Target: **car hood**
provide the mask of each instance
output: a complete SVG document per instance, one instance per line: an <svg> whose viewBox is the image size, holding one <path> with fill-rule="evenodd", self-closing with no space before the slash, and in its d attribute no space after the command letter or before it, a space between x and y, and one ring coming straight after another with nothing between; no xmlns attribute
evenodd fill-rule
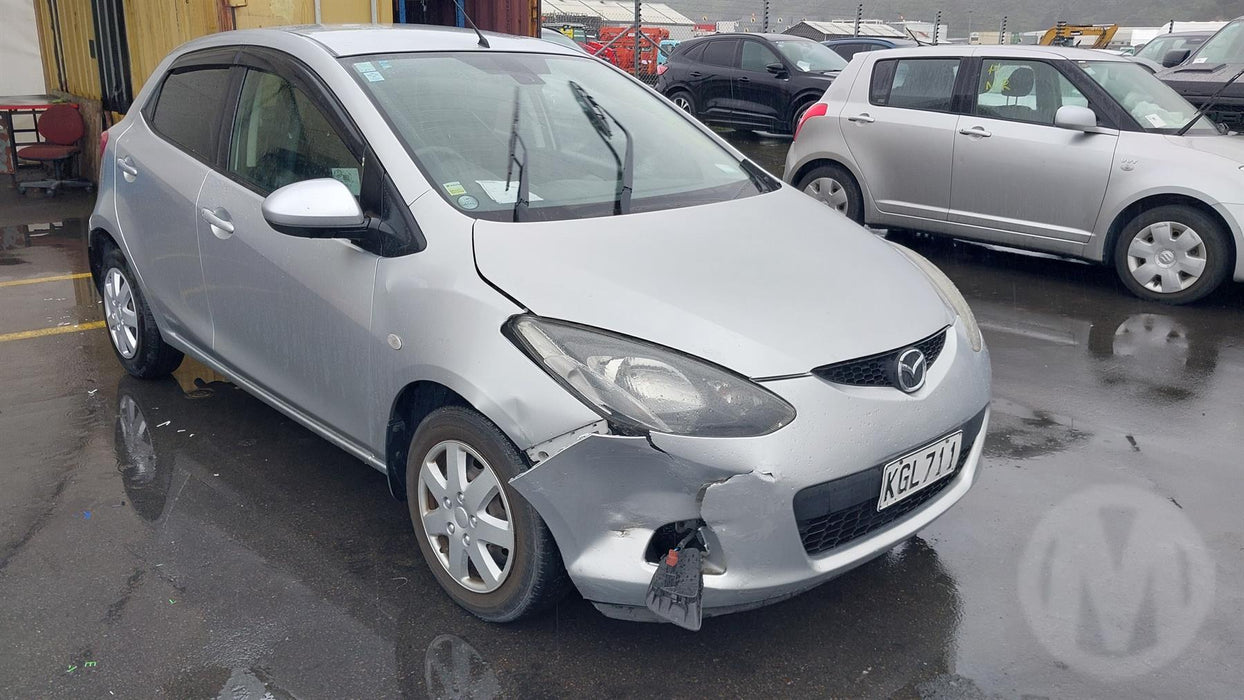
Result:
<svg viewBox="0 0 1244 700"><path fill-rule="evenodd" d="M1223 83L1241 69L1244 65L1239 63L1216 63L1192 64L1186 63L1157 73L1157 77L1185 97L1208 97L1222 87ZM1231 85L1224 94L1225 97L1237 97L1244 96L1244 77Z"/></svg>
<svg viewBox="0 0 1244 700"><path fill-rule="evenodd" d="M477 221L473 232L477 264L481 276L536 314L580 323L648 340L715 362L752 378L802 374L817 366L898 348L926 337L954 320L929 279L891 245L791 187L781 187L778 191L717 204L596 219L522 223Z"/></svg>
<svg viewBox="0 0 1244 700"><path fill-rule="evenodd" d="M1168 135L1164 137L1172 144L1224 158L1239 164L1244 164L1244 135L1230 135L1180 136Z"/></svg>

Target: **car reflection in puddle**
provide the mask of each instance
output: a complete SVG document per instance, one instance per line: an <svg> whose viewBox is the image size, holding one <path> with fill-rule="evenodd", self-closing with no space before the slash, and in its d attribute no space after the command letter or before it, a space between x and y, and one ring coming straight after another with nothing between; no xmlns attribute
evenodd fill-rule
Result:
<svg viewBox="0 0 1244 700"><path fill-rule="evenodd" d="M114 428L117 468L128 499L152 532L147 541L131 548L138 566L169 585L178 605L192 605L204 623L186 632L204 653L201 666L177 670L162 686L172 694L214 696L231 688L264 688L279 698L293 687L315 687L321 695L358 695L361 688L383 695L484 697L527 694L536 689L558 695L611 686L637 668L680 668L679 674L636 680L637 689L662 695L695 695L719 680L720 668L731 668L757 691L790 694L834 687L849 695L917 694L950 678L961 605L956 581L930 544L917 537L838 579L776 606L707 621L715 664L704 664L705 648L672 627L610 620L576 597L563 602L556 613L522 625L499 627L484 624L442 598L421 560L402 504L391 502L382 477L197 364L187 360L172 382L120 379ZM152 633L177 639L182 629L160 629L161 620L130 618L125 624L156 626ZM877 670L875 649L892 647L901 638L903 651ZM757 648L782 649L782 654L757 662ZM377 663L390 669L376 676Z"/></svg>

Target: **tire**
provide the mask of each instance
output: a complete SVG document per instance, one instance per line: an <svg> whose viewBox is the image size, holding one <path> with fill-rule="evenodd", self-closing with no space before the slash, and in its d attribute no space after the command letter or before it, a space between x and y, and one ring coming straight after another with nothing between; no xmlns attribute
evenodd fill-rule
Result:
<svg viewBox="0 0 1244 700"><path fill-rule="evenodd" d="M679 89L672 91L668 95L668 99L685 112L693 116L697 116L695 100L688 91Z"/></svg>
<svg viewBox="0 0 1244 700"><path fill-rule="evenodd" d="M852 174L841 166L833 164L825 164L812 169L801 178L797 185L800 190L843 214L856 223L864 225L862 193Z"/></svg>
<svg viewBox="0 0 1244 700"><path fill-rule="evenodd" d="M148 305L125 258L117 247L108 245L102 259L100 290L103 302L110 343L120 363L131 376L143 379L154 379L169 376L183 360L183 353L164 342Z"/></svg>
<svg viewBox="0 0 1244 700"><path fill-rule="evenodd" d="M487 622L509 622L538 613L558 602L571 587L555 541L538 513L508 483L528 467L525 459L509 439L485 417L470 408L449 405L429 414L414 433L408 453L406 477L407 504L420 549L436 580L455 603ZM455 493L446 463L456 449L465 456L467 486ZM470 487L477 484L487 487L482 505L472 504ZM505 540L497 523L508 526L511 548L505 549L487 537ZM465 561L451 574L450 558ZM492 573L493 581L481 573L481 566ZM425 477L424 463L431 463Z"/></svg>
<svg viewBox="0 0 1244 700"><path fill-rule="evenodd" d="M1139 298L1171 304L1185 304L1201 299L1213 292L1228 278L1233 250L1230 240L1220 223L1198 209L1184 205L1165 205L1142 212L1126 225L1115 243L1113 255L1116 272L1126 288Z"/></svg>

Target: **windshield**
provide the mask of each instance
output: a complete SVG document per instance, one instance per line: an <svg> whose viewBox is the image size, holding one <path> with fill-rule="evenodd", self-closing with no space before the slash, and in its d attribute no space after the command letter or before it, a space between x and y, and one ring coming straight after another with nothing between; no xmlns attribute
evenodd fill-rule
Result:
<svg viewBox="0 0 1244 700"><path fill-rule="evenodd" d="M522 220L570 219L614 214L620 185L619 154L626 153L628 133L633 142L629 211L648 211L717 202L752 195L773 186L696 127L681 112L660 100L649 90L593 58L492 52L402 54L347 59L348 64L442 197L470 216L512 222L517 207L520 172L527 177ZM610 116L607 130L582 107L588 96Z"/></svg>
<svg viewBox="0 0 1244 700"><path fill-rule="evenodd" d="M1168 52L1176 50L1189 50L1194 48L1203 41L1198 37L1180 36L1159 36L1151 41L1140 51L1135 54L1137 57L1146 58L1160 63Z"/></svg>
<svg viewBox="0 0 1244 700"><path fill-rule="evenodd" d="M811 40L778 40L773 42L785 58L800 70L807 72L816 72L839 71L846 67L847 61L831 49Z"/></svg>
<svg viewBox="0 0 1244 700"><path fill-rule="evenodd" d="M1173 89L1156 78L1142 67L1130 62L1108 61L1079 61L1080 67L1122 106L1146 131L1158 133L1174 133L1184 126L1196 114L1196 109ZM1218 133L1209 119L1201 118L1198 123L1189 133Z"/></svg>
<svg viewBox="0 0 1244 700"><path fill-rule="evenodd" d="M1244 63L1244 21L1237 20L1224 27L1217 33L1203 44L1190 61L1194 64L1205 63Z"/></svg>

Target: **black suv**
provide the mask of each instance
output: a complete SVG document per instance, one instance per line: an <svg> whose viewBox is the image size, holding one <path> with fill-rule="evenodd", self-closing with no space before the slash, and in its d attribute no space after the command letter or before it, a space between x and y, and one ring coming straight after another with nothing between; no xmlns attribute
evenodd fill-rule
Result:
<svg viewBox="0 0 1244 700"><path fill-rule="evenodd" d="M807 38L778 34L719 34L680 43L663 67L655 88L683 109L707 123L724 125L743 130L756 130L792 135L804 110L820 98L847 62L827 47Z"/></svg>
<svg viewBox="0 0 1244 700"><path fill-rule="evenodd" d="M1231 130L1244 131L1244 76L1229 85L1225 84L1244 67L1244 16L1229 23L1194 50L1183 49L1169 52L1163 60L1163 64L1175 66L1158 73L1157 77L1172 87L1198 108L1202 108L1211 96L1226 88L1208 111L1207 116L1216 123L1224 124Z"/></svg>

